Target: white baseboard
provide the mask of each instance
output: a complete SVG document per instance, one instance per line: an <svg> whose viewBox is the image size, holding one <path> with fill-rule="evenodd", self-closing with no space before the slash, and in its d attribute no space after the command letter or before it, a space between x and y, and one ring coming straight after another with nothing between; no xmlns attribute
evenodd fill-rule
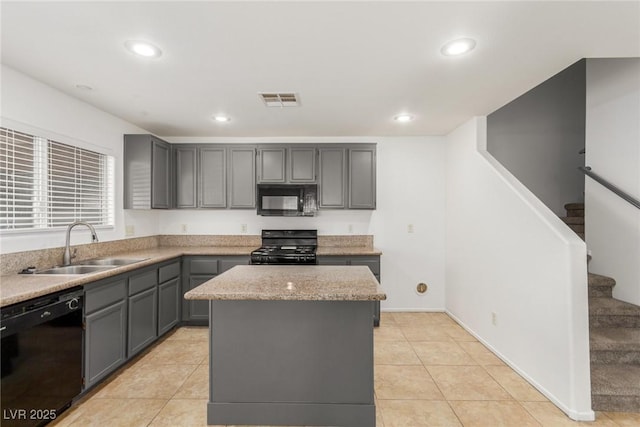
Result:
<svg viewBox="0 0 640 427"><path fill-rule="evenodd" d="M595 421L595 414L594 410L581 412L573 410L568 407L551 393L539 384L515 364L499 352L488 343L448 310L444 310L444 312L463 328L472 335L507 365L521 376L569 417L573 420L580 421Z"/></svg>

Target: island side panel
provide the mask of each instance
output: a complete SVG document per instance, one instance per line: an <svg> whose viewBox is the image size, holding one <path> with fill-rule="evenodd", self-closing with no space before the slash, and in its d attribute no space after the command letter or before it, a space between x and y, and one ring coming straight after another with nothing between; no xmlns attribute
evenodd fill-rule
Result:
<svg viewBox="0 0 640 427"><path fill-rule="evenodd" d="M370 320L374 309L374 301L260 301L212 300L210 304L210 401L208 407L208 424L221 424L375 426L375 411L373 390L373 328Z"/></svg>

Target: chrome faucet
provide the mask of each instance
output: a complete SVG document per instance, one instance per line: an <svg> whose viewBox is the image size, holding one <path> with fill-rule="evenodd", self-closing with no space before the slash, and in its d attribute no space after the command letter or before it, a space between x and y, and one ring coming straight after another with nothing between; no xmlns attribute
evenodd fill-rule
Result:
<svg viewBox="0 0 640 427"><path fill-rule="evenodd" d="M92 234L92 242L98 242L98 238L95 230L93 226L86 222L81 221L77 221L70 224L67 229L66 234L66 240L64 253L63 258L63 265L66 266L70 265L71 259L72 257L70 251L70 233L73 227L79 225L83 225L89 228Z"/></svg>

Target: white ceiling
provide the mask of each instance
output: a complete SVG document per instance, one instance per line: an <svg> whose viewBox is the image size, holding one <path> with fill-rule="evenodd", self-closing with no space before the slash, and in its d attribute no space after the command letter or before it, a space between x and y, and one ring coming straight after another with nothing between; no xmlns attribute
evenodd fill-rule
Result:
<svg viewBox="0 0 640 427"><path fill-rule="evenodd" d="M1 2L2 63L160 136L390 136L446 134L472 116L488 114L583 57L617 57L640 56L640 1L612 2L477 2L323 1L273 2L269 1L195 2ZM298 108L266 108L256 93L269 91L297 92L302 105ZM146 39L164 50L161 59L138 58L123 48L127 39ZM446 41L467 36L477 40L476 49L463 57L443 57L439 50ZM395 123L392 116L404 112L414 114L415 121L405 124ZM222 112L233 119L227 124L214 123L211 117ZM94 88L90 91L77 90L78 83Z"/></svg>

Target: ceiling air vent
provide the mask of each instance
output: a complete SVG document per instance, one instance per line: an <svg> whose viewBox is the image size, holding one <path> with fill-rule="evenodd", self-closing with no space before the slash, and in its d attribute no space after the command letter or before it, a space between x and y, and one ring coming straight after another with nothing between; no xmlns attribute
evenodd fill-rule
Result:
<svg viewBox="0 0 640 427"><path fill-rule="evenodd" d="M259 95L262 100L267 107L295 107L300 105L298 99L297 95L294 93L259 93Z"/></svg>

